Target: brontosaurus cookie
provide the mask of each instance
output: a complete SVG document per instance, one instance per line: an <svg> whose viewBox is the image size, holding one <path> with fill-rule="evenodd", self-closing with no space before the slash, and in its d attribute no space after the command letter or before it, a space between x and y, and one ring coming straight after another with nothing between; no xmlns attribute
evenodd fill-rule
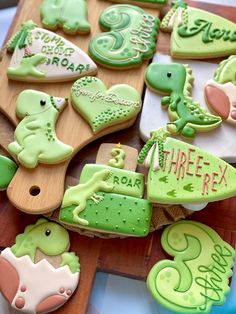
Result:
<svg viewBox="0 0 236 314"><path fill-rule="evenodd" d="M7 72L8 78L15 80L34 82L55 82L72 80L87 75L92 75L97 72L97 68L95 64L85 52L69 41L62 37L50 31L40 28L32 21L27 21L22 25L20 30L7 42L7 50L13 53Z"/></svg>
<svg viewBox="0 0 236 314"><path fill-rule="evenodd" d="M72 225L75 227L106 233L130 236L146 236L149 232L152 210L152 206L147 200L143 199L144 191L144 175L137 172L124 169L126 161L130 158L126 154L121 145L111 150L111 157L108 161L108 165L96 164L88 164L83 167L78 185L68 188L65 192L61 207L59 219L64 224Z"/></svg>
<svg viewBox="0 0 236 314"><path fill-rule="evenodd" d="M59 308L70 298L77 286L79 281L80 268L79 259L74 252L68 252L70 243L68 232L61 226L53 222L50 222L41 217L34 225L30 225L25 228L24 232L16 237L16 242L11 248L7 248L3 250L0 256L0 291L13 308L21 312L30 314L41 313L48 313Z"/></svg>
<svg viewBox="0 0 236 314"><path fill-rule="evenodd" d="M188 6L185 0L174 0L172 4L171 10L166 14L161 23L161 30L165 32L172 32L170 48L172 57L195 59L214 58L231 55L236 53L236 44L235 46L236 38L236 24L220 16L214 14L210 12Z"/></svg>
<svg viewBox="0 0 236 314"><path fill-rule="evenodd" d="M71 97L73 106L83 117L90 125L94 133L98 133L105 128L127 121L137 116L141 108L141 97L138 91L134 88L126 84L117 84L108 89L101 80L95 77L87 76L76 81L71 88Z"/></svg>
<svg viewBox="0 0 236 314"><path fill-rule="evenodd" d="M92 58L97 62L106 67L118 69L130 68L132 67L139 66L143 60L152 58L156 45L156 40L159 24L159 19L147 13L142 9L135 6L124 4L117 4L119 5L114 5L107 8L103 11L99 19L99 23L102 29L107 32L99 34L92 38L89 44L89 52Z"/></svg>
<svg viewBox="0 0 236 314"><path fill-rule="evenodd" d="M12 160L5 156L0 155L0 191L6 189L11 181L17 170L17 164Z"/></svg>
<svg viewBox="0 0 236 314"><path fill-rule="evenodd" d="M200 105L191 98L191 94L193 81L192 71L188 66L177 63L166 64L158 63L153 63L148 66L145 77L146 85L154 91L168 96L163 97L160 104L164 107L168 106L168 110L170 121L167 125L167 129L173 134L180 134L187 138L194 138L196 134L196 131L205 132L215 129L221 124L221 119L219 116L215 116L209 113L204 109L200 107Z"/></svg>
<svg viewBox="0 0 236 314"><path fill-rule="evenodd" d="M205 89L205 96L206 102L210 110L217 114L225 121L235 126L236 126L236 55L232 55L227 59L221 62L216 70L214 75L214 79L209 80L206 84Z"/></svg>
<svg viewBox="0 0 236 314"><path fill-rule="evenodd" d="M220 306L225 303L226 295L230 292L229 283L229 279L232 275L232 267L234 263L235 253L235 249L222 239L214 230L207 226L197 222L185 220L175 223L165 229L162 235L161 242L163 248L169 255L174 257L174 261L166 259L159 262L152 267L147 279L147 285L150 292L159 304L172 312L169 313L194 314L204 314L215 313L212 307L214 305ZM222 310L218 313L226 314L233 313Z"/></svg>
<svg viewBox="0 0 236 314"><path fill-rule="evenodd" d="M57 119L67 102L65 98L54 97L42 92L34 90L25 90L19 94L16 103L16 114L21 121L16 128L14 138L15 136L15 141L9 144L8 149L11 154L15 155L20 163L27 168L34 168L39 164L37 163L54 164L61 163L70 157L73 151L72 147L61 142L57 137L55 131L55 124Z"/></svg>
<svg viewBox="0 0 236 314"><path fill-rule="evenodd" d="M87 19L87 7L86 0L64 0L60 1L54 0L44 0L41 5L40 10L42 21L43 26L48 29L55 30L59 27L63 29L64 32L70 34L82 33L82 34L90 32L90 25Z"/></svg>
<svg viewBox="0 0 236 314"><path fill-rule="evenodd" d="M181 141L171 138L169 132L164 129L151 132L151 137L144 146L139 155L138 162L149 167L147 186L147 199L151 202L165 204L174 204L197 203L211 202L228 198L232 196L236 195L236 169L231 165L203 150L199 148Z"/></svg>

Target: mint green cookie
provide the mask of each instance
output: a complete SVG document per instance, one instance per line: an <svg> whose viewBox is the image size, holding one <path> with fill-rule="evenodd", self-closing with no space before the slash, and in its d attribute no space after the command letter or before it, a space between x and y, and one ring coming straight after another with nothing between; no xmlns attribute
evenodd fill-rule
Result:
<svg viewBox="0 0 236 314"><path fill-rule="evenodd" d="M229 285L229 279L232 275L232 268L234 261L235 251L229 244L222 240L218 234L211 228L198 222L190 221L180 221L166 228L163 233L161 240L163 248L169 255L174 257L174 260L162 260L153 266L148 276L147 281L148 288L158 303L175 313L184 314L206 314L210 313L212 305L222 305L225 301L225 297L230 290Z"/></svg>
<svg viewBox="0 0 236 314"><path fill-rule="evenodd" d="M150 59L154 54L156 46L156 40L159 24L159 19L147 13L142 9L135 6L124 4L117 5L114 5L107 8L103 11L99 19L99 23L102 29L107 32L99 34L92 38L89 44L89 52L92 58L99 63L107 67L116 68L122 68L133 67L141 64L144 59Z"/></svg>
<svg viewBox="0 0 236 314"><path fill-rule="evenodd" d="M138 91L134 88L126 84L118 84L113 86L107 90L107 88L101 80L97 78L88 76L76 81L71 88L71 97L73 106L84 118L90 125L94 133L97 133L105 128L124 122L136 117L141 108L141 97Z"/></svg>
<svg viewBox="0 0 236 314"><path fill-rule="evenodd" d="M17 170L17 166L15 162L12 160L4 156L0 156L0 191L6 189L14 176Z"/></svg>

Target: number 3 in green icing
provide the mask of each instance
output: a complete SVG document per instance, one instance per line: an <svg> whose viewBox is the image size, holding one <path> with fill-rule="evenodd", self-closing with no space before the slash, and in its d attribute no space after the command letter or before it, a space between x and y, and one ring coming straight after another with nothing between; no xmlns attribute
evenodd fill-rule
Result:
<svg viewBox="0 0 236 314"><path fill-rule="evenodd" d="M89 52L93 59L103 65L108 67L125 68L141 64L143 59L148 59L152 57L155 49L155 45L159 24L159 19L147 13L142 9L138 7L130 5L115 5L107 8L101 15L99 21L101 28L109 32L99 34L91 39L89 46Z"/></svg>

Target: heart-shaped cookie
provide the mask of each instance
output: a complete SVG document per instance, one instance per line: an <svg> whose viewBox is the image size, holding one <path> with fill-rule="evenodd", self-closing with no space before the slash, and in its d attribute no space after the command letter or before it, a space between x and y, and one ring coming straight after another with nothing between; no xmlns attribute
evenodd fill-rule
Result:
<svg viewBox="0 0 236 314"><path fill-rule="evenodd" d="M126 84L119 84L113 86L108 90L102 81L98 78L87 76L76 81L72 86L71 93L72 102L74 107L90 125L94 133L97 133L103 129L123 122L135 117L141 109L141 99L140 95L136 89Z"/></svg>

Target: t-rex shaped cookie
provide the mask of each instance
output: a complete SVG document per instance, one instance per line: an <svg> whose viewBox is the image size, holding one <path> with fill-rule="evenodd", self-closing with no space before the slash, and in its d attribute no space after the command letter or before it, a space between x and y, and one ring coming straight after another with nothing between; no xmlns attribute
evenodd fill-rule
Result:
<svg viewBox="0 0 236 314"><path fill-rule="evenodd" d="M40 10L42 19L42 23L44 27L56 31L57 27L61 27L65 33L73 34L80 33L86 33L90 32L90 25L87 19L87 9L86 0L60 0L62 1L54 0L44 0L41 6Z"/></svg>
<svg viewBox="0 0 236 314"><path fill-rule="evenodd" d="M154 91L162 94L169 95L162 98L161 105L164 107L169 105L169 114L171 122L167 124L167 130L173 134L180 134L187 138L195 138L196 131L205 132L217 128L222 121L220 117L211 114L202 108L201 108L199 104L192 99L191 94L193 78L191 69L186 65L175 63L165 64L157 63L153 63L147 68L145 80L148 86Z"/></svg>
<svg viewBox="0 0 236 314"><path fill-rule="evenodd" d="M53 97L45 93L33 90L26 90L21 92L17 99L16 106L16 114L22 120L18 125L15 131L15 141L9 144L8 149L11 154L16 155L20 163L27 168L35 168L39 163L54 164L60 163L69 158L73 151L73 148L61 142L57 137L55 131L55 124L58 117L63 108L66 103L66 99L57 97Z"/></svg>
<svg viewBox="0 0 236 314"><path fill-rule="evenodd" d="M112 173L109 169L105 169L101 171L94 174L89 181L85 182L87 183L76 185L78 186L71 187L67 190L66 190L61 207L64 208L70 206L74 204L78 205L73 211L73 220L83 225L88 225L88 220L79 218L79 214L84 210L86 206L86 201L91 198L95 203L99 203L103 198L101 195L97 195L96 192L110 192L113 190L114 186L106 181L111 177Z"/></svg>

